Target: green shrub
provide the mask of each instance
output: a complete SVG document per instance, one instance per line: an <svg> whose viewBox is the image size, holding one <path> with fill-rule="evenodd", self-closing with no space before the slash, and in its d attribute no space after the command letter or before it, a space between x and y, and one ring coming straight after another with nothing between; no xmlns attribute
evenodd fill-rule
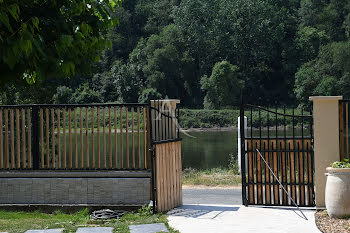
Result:
<svg viewBox="0 0 350 233"><path fill-rule="evenodd" d="M332 168L350 168L350 164L349 159L344 159L344 161L338 162L340 161L333 162L331 165Z"/></svg>

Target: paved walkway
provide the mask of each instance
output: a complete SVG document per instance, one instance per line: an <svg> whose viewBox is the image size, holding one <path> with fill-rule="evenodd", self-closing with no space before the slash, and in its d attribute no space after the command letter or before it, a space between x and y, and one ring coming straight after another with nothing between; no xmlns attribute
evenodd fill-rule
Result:
<svg viewBox="0 0 350 233"><path fill-rule="evenodd" d="M195 192L184 190L183 200L185 205L179 208L174 209L168 213L169 225L183 233L194 233L198 232L205 233L227 233L238 232L243 233L247 232L272 233L297 233L295 232L319 233L315 223L314 215L315 209L302 209L308 220L304 219L301 213L292 208L262 207L246 207L239 204L229 205L220 203L226 203L225 195L220 195L224 198L222 200L215 198L216 203L204 204L189 204L194 197ZM202 200L208 192L208 200L215 200L210 198L216 191L212 189L208 190L204 189L196 190ZM218 195L222 194L222 189L217 190ZM242 202L237 198L237 202Z"/></svg>

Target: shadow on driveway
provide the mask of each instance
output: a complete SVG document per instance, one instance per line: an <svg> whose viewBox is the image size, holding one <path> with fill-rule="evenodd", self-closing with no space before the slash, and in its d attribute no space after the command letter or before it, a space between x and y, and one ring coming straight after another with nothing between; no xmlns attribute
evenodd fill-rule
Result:
<svg viewBox="0 0 350 233"><path fill-rule="evenodd" d="M172 216L178 216L196 218L203 217L205 214L206 218L214 219L215 218L224 212L229 212L238 211L239 207L222 206L208 205L184 205L182 206L174 209L168 212L167 215Z"/></svg>

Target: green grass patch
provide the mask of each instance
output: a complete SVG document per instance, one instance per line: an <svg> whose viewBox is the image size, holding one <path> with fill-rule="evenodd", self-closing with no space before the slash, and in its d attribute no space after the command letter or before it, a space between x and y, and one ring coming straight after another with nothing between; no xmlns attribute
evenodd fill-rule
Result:
<svg viewBox="0 0 350 233"><path fill-rule="evenodd" d="M121 218L102 221L91 221L88 208L73 214L68 214L57 211L50 214L44 213L37 211L32 212L16 211L8 211L0 210L0 232L21 233L31 229L41 229L64 228L66 232L75 232L78 227L95 227L99 226L104 227L113 227L115 232L127 233L129 230L128 225L135 224L164 223L172 233L178 232L169 227L167 220L167 216L163 214L157 214L153 215L150 207L143 207L136 213L128 213Z"/></svg>
<svg viewBox="0 0 350 233"><path fill-rule="evenodd" d="M241 176L237 174L238 173L233 170L228 168L218 168L203 170L198 170L190 168L188 169L184 169L183 174L183 185L193 185L216 186L236 186L241 184Z"/></svg>

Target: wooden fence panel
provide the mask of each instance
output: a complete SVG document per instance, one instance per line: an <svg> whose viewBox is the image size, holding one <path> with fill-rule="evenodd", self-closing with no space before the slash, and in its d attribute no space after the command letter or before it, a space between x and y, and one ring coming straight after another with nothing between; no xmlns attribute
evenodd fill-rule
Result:
<svg viewBox="0 0 350 233"><path fill-rule="evenodd" d="M294 205L287 198L286 194L282 192L276 180L268 170L267 166L256 151L258 149L273 171L282 183L283 187L287 190L298 205L303 206L312 206L313 196L313 183L312 154L311 139L269 139L269 145L267 140L251 139L247 139L248 185L248 204L253 205L259 205L263 204L270 205ZM263 173L265 178L261 179ZM271 197L273 202L269 201ZM278 140L279 145L276 144ZM269 151L270 157L268 155Z"/></svg>
<svg viewBox="0 0 350 233"><path fill-rule="evenodd" d="M156 172L157 200L157 211L162 212L167 211L182 204L182 192L181 177L182 173L181 158L181 141L174 141L176 142L171 142L156 144L155 152L155 163L157 174Z"/></svg>
<svg viewBox="0 0 350 233"><path fill-rule="evenodd" d="M151 155L149 149L150 145L148 105L140 104L100 104L96 105L52 105L0 106L0 170L14 170L31 169L34 163L38 165L38 169L54 170L61 169L73 169L78 170L93 169L116 170L141 170L150 169Z"/></svg>

